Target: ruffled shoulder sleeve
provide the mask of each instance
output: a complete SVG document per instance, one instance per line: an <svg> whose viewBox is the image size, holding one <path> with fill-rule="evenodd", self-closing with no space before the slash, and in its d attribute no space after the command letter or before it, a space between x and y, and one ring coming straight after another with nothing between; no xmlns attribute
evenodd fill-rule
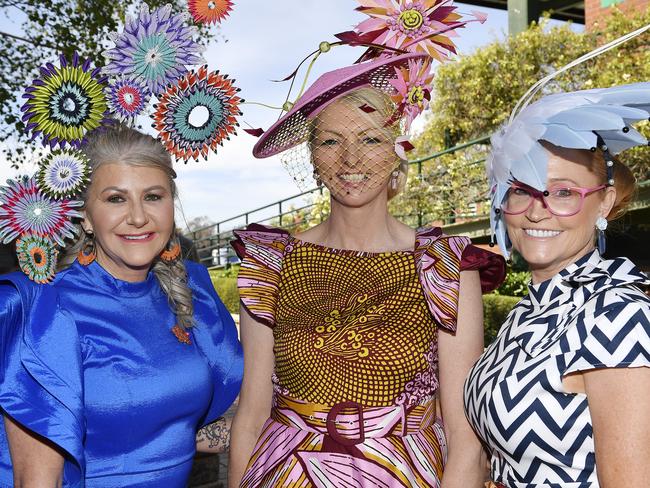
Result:
<svg viewBox="0 0 650 488"><path fill-rule="evenodd" d="M206 358L212 370L214 389L212 401L202 423L206 424L215 420L224 413L236 398L240 389L243 373L243 354L236 327L231 315L215 291L207 269L201 265L190 262L186 262L190 288L193 294L194 314L196 325L192 332L195 342Z"/></svg>
<svg viewBox="0 0 650 488"><path fill-rule="evenodd" d="M492 290L499 286L505 277L505 260L499 255L483 250L472 245L469 237L459 236L446 236L440 228L432 228L418 231L416 235L415 260L418 274L429 310L436 321L443 327L451 331L456 331L456 324L459 288L460 272L468 270L478 270L480 275L482 291L487 292Z"/></svg>
<svg viewBox="0 0 650 488"><path fill-rule="evenodd" d="M275 326L275 314L280 276L285 249L290 238L290 234L283 230L252 224L244 230L235 231L236 240L231 243L242 262L238 277L238 285L241 302L249 313L258 321L272 328Z"/></svg>
<svg viewBox="0 0 650 488"><path fill-rule="evenodd" d="M65 482L74 485L82 480L85 469L83 447L85 424L83 404L82 359L81 347L74 319L60 305L55 286L35 284L20 272L0 277L0 405L3 411L28 429L52 441L67 453L64 474Z"/></svg>
<svg viewBox="0 0 650 488"><path fill-rule="evenodd" d="M604 368L650 367L650 300L636 287L623 287L602 293L597 300L593 300L590 309L579 317L576 325L580 338L580 346L572 360L568 362L564 375L581 371Z"/></svg>

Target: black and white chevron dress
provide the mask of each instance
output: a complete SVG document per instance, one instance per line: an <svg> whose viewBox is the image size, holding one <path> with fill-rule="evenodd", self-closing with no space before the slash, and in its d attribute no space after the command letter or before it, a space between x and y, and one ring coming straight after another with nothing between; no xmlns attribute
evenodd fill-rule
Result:
<svg viewBox="0 0 650 488"><path fill-rule="evenodd" d="M489 346L470 372L465 384L465 406L468 419L491 452L492 478L511 488L594 488L599 486L596 471L592 425L586 395L566 393L561 379L565 374L597 368L650 367L650 301L638 287L650 283L647 277L626 258L604 260L594 251L568 267L550 280L529 287L529 295L520 301L510 313L494 343Z"/></svg>

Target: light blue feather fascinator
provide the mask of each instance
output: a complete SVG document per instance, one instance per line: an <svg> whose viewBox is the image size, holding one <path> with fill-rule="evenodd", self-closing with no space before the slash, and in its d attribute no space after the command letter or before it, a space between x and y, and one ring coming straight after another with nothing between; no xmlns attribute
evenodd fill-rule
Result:
<svg viewBox="0 0 650 488"><path fill-rule="evenodd" d="M507 259L511 246L500 209L509 188L515 180L542 191L546 189L548 152L538 141L543 140L565 148L594 150L599 147L613 156L632 147L649 144L647 139L630 125L636 122L650 118L650 82L646 82L599 89L586 90L549 95L528 106L533 96L547 82L562 72L624 42L649 29L650 24L591 52L535 84L519 102L513 111L507 124L491 136L492 149L486 163L491 195L490 223L492 235Z"/></svg>

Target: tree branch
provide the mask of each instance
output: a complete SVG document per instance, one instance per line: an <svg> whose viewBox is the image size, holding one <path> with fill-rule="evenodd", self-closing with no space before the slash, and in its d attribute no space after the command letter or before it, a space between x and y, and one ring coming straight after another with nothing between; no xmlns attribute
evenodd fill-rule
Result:
<svg viewBox="0 0 650 488"><path fill-rule="evenodd" d="M48 43L39 43L33 40L12 34L6 32L0 31L0 36L7 37L27 43L37 47L44 47L59 51L59 47Z"/></svg>

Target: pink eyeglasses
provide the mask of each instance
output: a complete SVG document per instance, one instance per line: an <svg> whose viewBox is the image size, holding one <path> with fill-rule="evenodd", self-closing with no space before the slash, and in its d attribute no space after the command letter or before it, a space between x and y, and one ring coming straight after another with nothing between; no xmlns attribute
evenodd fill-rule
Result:
<svg viewBox="0 0 650 488"><path fill-rule="evenodd" d="M503 212L510 215L517 215L525 212L532 206L534 199L539 199L547 210L555 216L567 217L577 214L582 209L585 197L593 193L606 188L606 185L601 185L593 188L571 187L556 187L544 191L540 191L525 185L518 184L514 184L508 191L502 206Z"/></svg>

